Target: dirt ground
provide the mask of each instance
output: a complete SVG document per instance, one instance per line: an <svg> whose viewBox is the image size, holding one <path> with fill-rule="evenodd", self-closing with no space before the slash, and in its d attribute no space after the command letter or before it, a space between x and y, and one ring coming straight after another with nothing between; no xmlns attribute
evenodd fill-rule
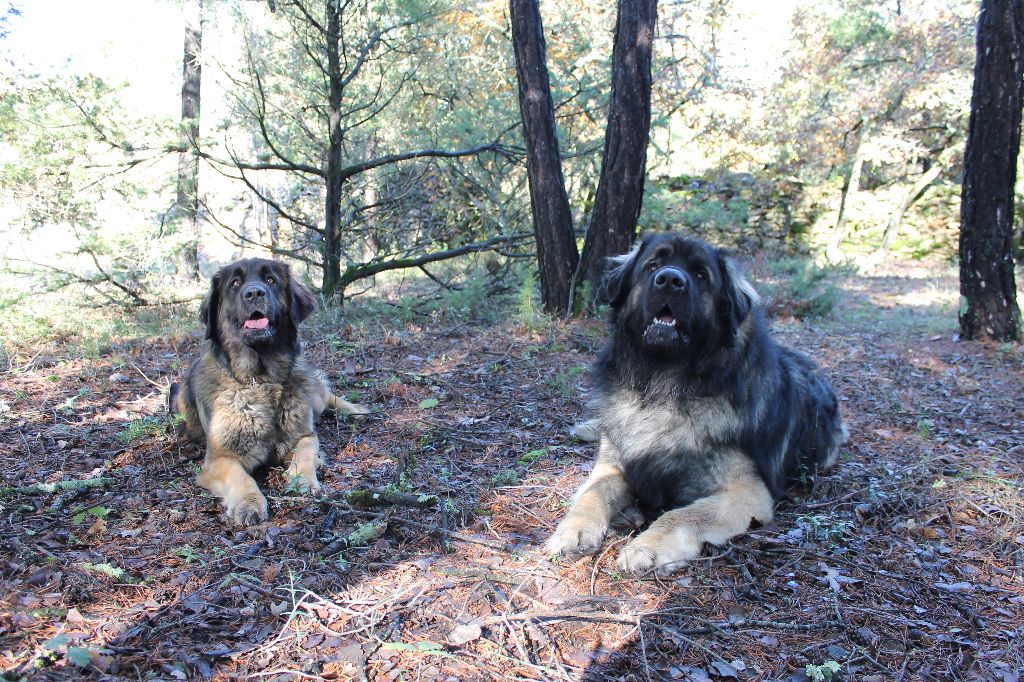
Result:
<svg viewBox="0 0 1024 682"><path fill-rule="evenodd" d="M568 428L584 415L588 367L605 336L602 322L525 324L502 318L468 321L441 313L413 317L383 314L357 325L325 319L306 330L307 350L344 395L379 407L363 422L327 414L318 428L328 463L321 475L328 493L321 500L294 495L278 469L262 485L272 501L270 522L244 531L226 526L217 502L193 481L203 452L162 432L162 388L198 351L198 336L122 341L91 356L15 353L0 380L0 664L7 679L97 679L644 680L1017 680L1024 665L1024 434L1024 347L957 341L955 280L908 271L897 275L848 277L836 309L824 320L775 320L777 337L814 355L835 383L852 436L836 469L779 504L775 521L705 554L671 579L632 579L616 573L615 556L630 530L613 533L600 556L555 563L540 548L588 471L595 447L572 440ZM360 488L404 494L396 505L348 505L345 493ZM94 480L92 487L49 491L34 484Z"/></svg>

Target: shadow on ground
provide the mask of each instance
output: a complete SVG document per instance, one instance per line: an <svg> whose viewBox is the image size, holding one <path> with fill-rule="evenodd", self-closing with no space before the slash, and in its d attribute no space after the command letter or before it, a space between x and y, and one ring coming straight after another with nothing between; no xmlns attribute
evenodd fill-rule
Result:
<svg viewBox="0 0 1024 682"><path fill-rule="evenodd" d="M837 469L780 504L775 521L705 555L670 580L626 580L614 570L621 535L610 538L599 556L555 564L539 548L589 469L593 448L570 440L567 428L584 413L587 367L602 340L602 324L471 321L445 315L361 319L358 308L306 332L309 353L348 398L378 404L381 412L360 424L326 415L318 430L329 462L322 477L329 493L325 500L287 497L280 470L271 472L263 488L273 495L271 521L243 532L225 527L216 502L193 483L200 452L138 422L161 411L160 386L199 349L195 336L123 343L98 357L40 366L18 357L0 385L0 463L5 490L0 498L0 660L8 678L227 679L256 675L269 679L800 679L837 665L841 679L1007 679L1024 666L1018 644L1024 619L1021 511L1024 356L1021 347L954 342L948 284L922 279L851 278L830 319L777 322L777 335L817 358L835 382L853 436ZM362 486L439 495L441 505L353 509L340 501L345 491ZM35 483L103 477L105 486L60 494L30 494L20 489ZM384 531L364 545L325 555L332 538L378 522Z"/></svg>

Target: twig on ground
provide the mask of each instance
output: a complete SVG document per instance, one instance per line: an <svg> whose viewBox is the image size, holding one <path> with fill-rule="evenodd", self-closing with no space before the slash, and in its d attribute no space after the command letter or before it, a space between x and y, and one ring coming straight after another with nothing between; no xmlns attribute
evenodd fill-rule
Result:
<svg viewBox="0 0 1024 682"><path fill-rule="evenodd" d="M152 380L132 361L128 360L129 364L142 376L142 378L150 384L158 388L163 392L168 390L170 384L169 380L166 384L162 384Z"/></svg>
<svg viewBox="0 0 1024 682"><path fill-rule="evenodd" d="M445 530L434 525L414 521L404 518L392 518L392 522L429 531L431 535L446 537L468 543L477 544L504 551L513 551L513 547L509 544L476 537L459 531ZM317 503L335 506L341 511L355 514L380 518L387 516L391 518L391 514L359 509L354 509L348 502L305 496L278 496L268 495L267 498L272 501L297 503Z"/></svg>
<svg viewBox="0 0 1024 682"><path fill-rule="evenodd" d="M391 490L386 488L380 489L364 488L349 491L345 496L345 500L350 504L361 507L394 505L416 507L429 507L438 504L439 496L431 494L414 494Z"/></svg>
<svg viewBox="0 0 1024 682"><path fill-rule="evenodd" d="M104 487L112 483L113 479L104 477L90 479L72 480L64 480L51 483L43 483L24 486L8 486L0 487L0 496L27 495L49 495L57 492L76 491L91 488L99 488Z"/></svg>

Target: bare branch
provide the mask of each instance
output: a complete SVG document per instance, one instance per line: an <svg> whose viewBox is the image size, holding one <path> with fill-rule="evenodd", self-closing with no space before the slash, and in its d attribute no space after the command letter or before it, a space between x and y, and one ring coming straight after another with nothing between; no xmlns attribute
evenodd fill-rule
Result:
<svg viewBox="0 0 1024 682"><path fill-rule="evenodd" d="M349 166L341 170L341 175L345 181L358 174L378 167L411 159L428 157L447 158L455 158L474 155L490 151L505 154L514 154L511 149L496 142L460 150L451 150L425 149L382 156Z"/></svg>
<svg viewBox="0 0 1024 682"><path fill-rule="evenodd" d="M368 278L385 271L415 267L420 267L429 263L453 258L463 255L491 249L496 246L531 239L533 235L525 234L519 234L496 237L482 242L477 242L437 252L424 254L417 257L392 259L392 260L372 262L349 266L341 276L338 288L343 291L346 286L360 279Z"/></svg>

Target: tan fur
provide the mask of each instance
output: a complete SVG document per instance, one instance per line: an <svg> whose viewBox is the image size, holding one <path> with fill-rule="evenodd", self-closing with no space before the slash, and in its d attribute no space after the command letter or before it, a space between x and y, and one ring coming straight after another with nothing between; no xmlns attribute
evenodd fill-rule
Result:
<svg viewBox="0 0 1024 682"><path fill-rule="evenodd" d="M322 461L313 422L328 408L345 414L363 415L369 412L366 407L348 402L332 394L323 376L300 355L287 377L279 381L239 380L208 349L191 369L185 381L196 397L195 405L189 405L185 388L177 395L176 410L185 417L186 431L194 441L206 444L207 452L198 483L223 500L228 518L240 525L262 522L268 518L266 499L260 492L250 473L261 465L281 462L288 465L287 475L309 492L315 494L321 489L315 472Z"/></svg>
<svg viewBox="0 0 1024 682"><path fill-rule="evenodd" d="M326 408L349 414L367 414L369 410L332 395L324 376L304 358L297 337L297 325L314 309L315 297L291 273L284 263L262 259L247 259L227 265L212 279L210 292L201 309L201 317L207 325L207 339L201 357L189 368L180 387L172 386L173 410L184 417L184 430L190 439L207 447L198 482L223 501L228 518L239 525L258 523L268 519L267 502L251 475L259 466L285 464L289 478L312 495L321 490L316 471L322 460L314 422ZM270 330L259 342L248 340L242 328L249 315L262 313L271 321L263 326Z"/></svg>
<svg viewBox="0 0 1024 682"><path fill-rule="evenodd" d="M632 501L633 497L620 469L612 462L614 458L608 449L612 447L606 439L602 439L600 451L592 472L582 487L577 491L572 508L559 524L555 532L547 542L546 547L550 553L575 557L593 553L599 548L609 528L612 519Z"/></svg>
<svg viewBox="0 0 1024 682"><path fill-rule="evenodd" d="M699 555L705 542L720 544L746 531L753 520L764 524L772 519L774 504L772 496L749 459L739 452L723 454L718 470L719 488L714 494L703 497L684 507L665 512L619 554L618 565L622 571L641 576L653 570L660 575L667 575ZM621 461L621 455L606 438L602 438L598 458L589 477L576 493L572 507L545 545L548 552L573 558L595 553L600 547L614 517L633 502L633 494L615 461Z"/></svg>
<svg viewBox="0 0 1024 682"><path fill-rule="evenodd" d="M705 542L717 545L745 532L753 519L763 524L771 520L774 506L772 496L749 460L739 452L731 460L732 465L724 480L720 491L699 499L684 507L668 511L653 522L648 529L632 540L619 554L618 567L625 572L640 575L654 570L660 575L667 575L700 555Z"/></svg>
<svg viewBox="0 0 1024 682"><path fill-rule="evenodd" d="M581 441L588 442L597 442L600 438L600 419L594 418L575 424L570 430L570 435Z"/></svg>

